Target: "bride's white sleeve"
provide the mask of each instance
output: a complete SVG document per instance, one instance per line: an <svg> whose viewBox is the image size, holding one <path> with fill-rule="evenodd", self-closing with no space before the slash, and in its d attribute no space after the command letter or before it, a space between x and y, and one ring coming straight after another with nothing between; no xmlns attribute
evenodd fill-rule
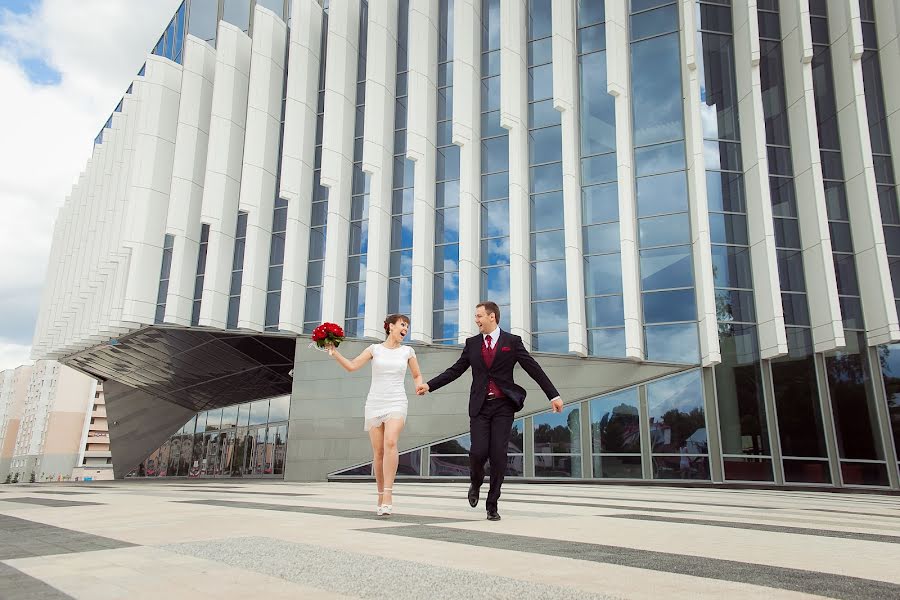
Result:
<svg viewBox="0 0 900 600"><path fill-rule="evenodd" d="M407 346L408 350L408 355L407 360L414 358L416 356L414 348L411 346Z"/></svg>

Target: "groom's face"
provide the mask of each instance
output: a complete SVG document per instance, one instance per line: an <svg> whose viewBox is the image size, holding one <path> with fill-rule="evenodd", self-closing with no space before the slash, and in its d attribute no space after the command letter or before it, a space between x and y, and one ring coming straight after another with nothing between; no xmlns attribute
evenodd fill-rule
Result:
<svg viewBox="0 0 900 600"><path fill-rule="evenodd" d="M475 318L475 322L479 329L479 332L483 334L492 332L496 327L496 316L492 313L488 313L483 306L476 307Z"/></svg>

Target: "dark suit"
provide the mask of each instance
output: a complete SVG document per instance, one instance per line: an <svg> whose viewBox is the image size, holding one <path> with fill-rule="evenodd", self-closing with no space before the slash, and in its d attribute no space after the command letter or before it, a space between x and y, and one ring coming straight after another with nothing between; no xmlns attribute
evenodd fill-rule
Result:
<svg viewBox="0 0 900 600"><path fill-rule="evenodd" d="M513 381L514 368L517 362L539 385L550 400L560 395L536 361L525 348L520 337L501 330L497 339L491 368L487 367L482 352L485 337L481 334L468 338L457 362L445 371L428 382L429 391L435 391L457 379L471 366L473 379L470 391L469 409L471 441L470 460L472 484L478 487L483 483L485 461L490 458L491 470L490 489L486 504L487 511L496 510L501 487L507 466L507 450L515 413L523 408L527 391ZM503 394L501 398L487 399L489 379L493 381Z"/></svg>

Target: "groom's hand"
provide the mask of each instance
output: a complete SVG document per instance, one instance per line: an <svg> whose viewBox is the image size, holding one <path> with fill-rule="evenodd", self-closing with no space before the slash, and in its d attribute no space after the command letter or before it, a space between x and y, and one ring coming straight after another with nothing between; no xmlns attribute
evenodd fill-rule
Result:
<svg viewBox="0 0 900 600"><path fill-rule="evenodd" d="M416 387L416 394L419 395L425 395L429 390L430 389L428 383L424 383L419 385Z"/></svg>
<svg viewBox="0 0 900 600"><path fill-rule="evenodd" d="M553 413L561 413L563 409L563 402L561 397L556 397L551 401L552 409Z"/></svg>

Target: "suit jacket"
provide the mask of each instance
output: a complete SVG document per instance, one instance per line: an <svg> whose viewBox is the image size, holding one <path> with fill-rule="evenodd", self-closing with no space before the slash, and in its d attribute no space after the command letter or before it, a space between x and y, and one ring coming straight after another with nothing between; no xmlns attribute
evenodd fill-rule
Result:
<svg viewBox="0 0 900 600"><path fill-rule="evenodd" d="M560 395L546 374L525 348L520 337L501 330L497 340L494 359L489 370L483 360L482 349L484 338L481 334L468 338L457 362L441 374L428 381L429 390L434 391L456 380L471 366L473 379L470 391L469 411L470 417L474 417L479 413L486 398L489 378L493 380L503 394L515 403L517 412L523 408L527 391L513 381L514 364L518 363L541 388L550 400Z"/></svg>

